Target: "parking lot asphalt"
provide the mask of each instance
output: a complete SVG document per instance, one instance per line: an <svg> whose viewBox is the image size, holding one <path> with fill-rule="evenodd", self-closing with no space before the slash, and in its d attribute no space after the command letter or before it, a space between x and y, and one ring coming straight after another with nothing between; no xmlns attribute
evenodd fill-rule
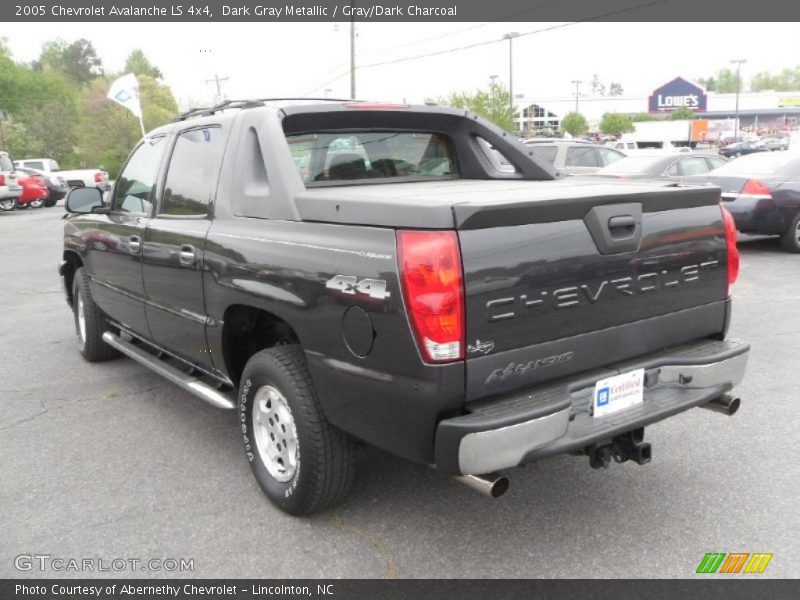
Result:
<svg viewBox="0 0 800 600"><path fill-rule="evenodd" d="M613 464L606 470L591 470L587 458L555 457L510 472L511 488L504 497L493 501L432 470L368 448L360 453L357 481L344 505L304 520L283 515L263 497L244 458L234 413L220 411L190 396L127 358L96 365L84 362L77 351L72 315L64 299L56 270L61 254L62 208L0 213L0 531L0 577L72 577L104 574L138 577L487 577L692 577L705 552L769 552L775 555L762 577L800 577L800 479L798 441L800 437L800 256L783 253L773 238L742 239L742 274L736 286L731 336L748 340L753 345L746 379L737 390L743 405L734 418L695 409L647 429L646 440L653 444L653 460L649 465ZM194 559L194 571L181 573L128 570L101 574L15 569L15 556L41 553L55 558Z"/></svg>

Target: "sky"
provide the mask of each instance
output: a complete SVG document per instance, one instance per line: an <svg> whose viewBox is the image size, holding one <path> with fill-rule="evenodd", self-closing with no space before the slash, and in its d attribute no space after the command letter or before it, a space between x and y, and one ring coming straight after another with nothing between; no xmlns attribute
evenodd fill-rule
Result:
<svg viewBox="0 0 800 600"><path fill-rule="evenodd" d="M462 46L502 39L506 32L537 32L513 40L514 92L533 102L574 96L573 80L583 80L581 93L589 93L589 83L595 74L607 87L611 81L621 83L626 95L645 95L678 75L690 79L709 76L739 57L747 60L741 70L745 82L755 73L800 65L800 23L512 23L365 23L356 25L357 97L362 99L414 103L487 86L493 74L507 87L509 76L509 43L504 41L453 52L446 51ZM69 42L85 37L93 43L107 70L120 71L130 50L138 47L159 67L182 108L208 104L214 100L215 86L207 81L219 75L225 98L309 96L349 97L350 23L95 23L89 24L23 23L0 27L0 37L5 37L16 60L35 61L44 42L59 37ZM419 59L388 62L439 52L447 53Z"/></svg>

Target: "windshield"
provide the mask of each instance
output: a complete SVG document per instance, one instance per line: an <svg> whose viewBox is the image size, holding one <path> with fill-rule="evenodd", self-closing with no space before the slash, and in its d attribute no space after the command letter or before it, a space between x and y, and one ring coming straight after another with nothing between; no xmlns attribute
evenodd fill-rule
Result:
<svg viewBox="0 0 800 600"><path fill-rule="evenodd" d="M597 172L603 174L607 173L622 174L635 174L647 172L656 167L665 159L661 156L638 156L636 157L625 157L604 168Z"/></svg>
<svg viewBox="0 0 800 600"><path fill-rule="evenodd" d="M0 171L14 171L14 166L8 155L2 154L0 157Z"/></svg>
<svg viewBox="0 0 800 600"><path fill-rule="evenodd" d="M789 163L800 163L797 155L793 155L786 152L763 152L765 153L752 154L738 158L729 162L710 172L715 175L772 175L777 174L784 169L793 166Z"/></svg>
<svg viewBox="0 0 800 600"><path fill-rule="evenodd" d="M405 179L410 180L453 179L458 175L450 141L444 135L421 132L371 132L358 132L312 133L286 136L293 158L303 180L308 186L350 183L357 181L372 181Z"/></svg>

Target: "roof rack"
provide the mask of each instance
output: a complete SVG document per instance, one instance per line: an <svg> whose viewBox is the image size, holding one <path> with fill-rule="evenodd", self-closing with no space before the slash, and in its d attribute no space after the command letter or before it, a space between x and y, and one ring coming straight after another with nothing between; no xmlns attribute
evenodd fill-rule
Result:
<svg viewBox="0 0 800 600"><path fill-rule="evenodd" d="M360 100L337 98L297 97L283 97L279 98L266 98L243 100L227 100L210 107L206 107L192 108L178 116L176 121L182 121L194 117L209 116L226 109L242 109L263 106L269 102L302 101L343 102L351 102L355 103L364 101Z"/></svg>

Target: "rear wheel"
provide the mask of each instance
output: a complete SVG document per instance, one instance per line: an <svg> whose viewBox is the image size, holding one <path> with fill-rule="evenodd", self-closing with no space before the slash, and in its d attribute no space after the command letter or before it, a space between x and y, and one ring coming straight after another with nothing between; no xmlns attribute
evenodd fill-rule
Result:
<svg viewBox="0 0 800 600"><path fill-rule="evenodd" d="M76 331L81 355L89 362L98 362L108 360L117 357L119 353L102 339L103 332L112 330L103 313L95 304L91 295L88 272L82 267L75 272L73 283L73 307Z"/></svg>
<svg viewBox="0 0 800 600"><path fill-rule="evenodd" d="M16 208L18 203L17 198L6 198L0 199L0 211L10 211Z"/></svg>
<svg viewBox="0 0 800 600"><path fill-rule="evenodd" d="M343 433L329 424L320 407L301 347L294 344L278 346L258 352L249 359L242 374L239 395L239 409L245 452L257 481L265 494L278 508L292 515L305 515L325 509L343 499L352 482L354 471L352 441Z"/></svg>
<svg viewBox="0 0 800 600"><path fill-rule="evenodd" d="M795 253L800 253L800 212L798 212L793 219L788 229L781 237L781 245L784 250Z"/></svg>
<svg viewBox="0 0 800 600"><path fill-rule="evenodd" d="M37 199L30 202L29 205L32 208L41 208L44 204L44 200L42 199Z"/></svg>

